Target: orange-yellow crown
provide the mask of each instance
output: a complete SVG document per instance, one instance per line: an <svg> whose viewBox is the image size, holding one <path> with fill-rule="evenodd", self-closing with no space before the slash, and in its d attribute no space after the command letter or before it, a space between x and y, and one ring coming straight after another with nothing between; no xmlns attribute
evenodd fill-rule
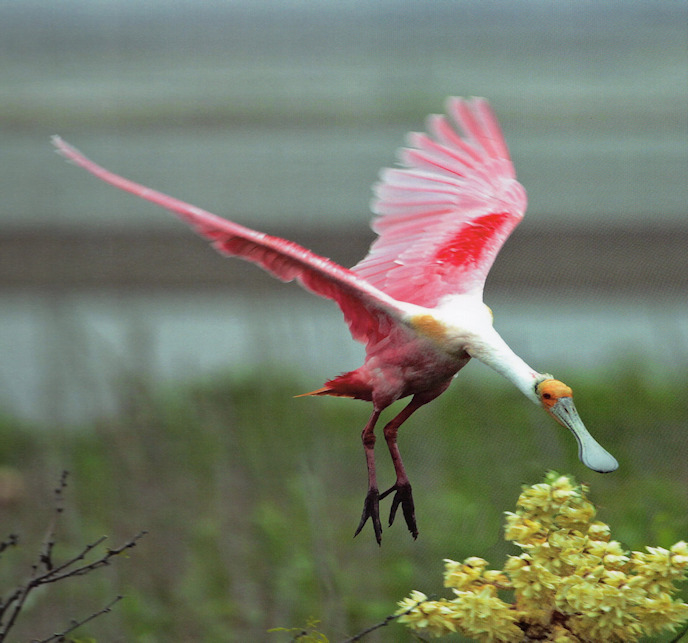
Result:
<svg viewBox="0 0 688 643"><path fill-rule="evenodd" d="M572 389L562 382L554 379L545 379L537 385L536 390L538 397L545 408L548 409L558 402L561 397L572 397Z"/></svg>

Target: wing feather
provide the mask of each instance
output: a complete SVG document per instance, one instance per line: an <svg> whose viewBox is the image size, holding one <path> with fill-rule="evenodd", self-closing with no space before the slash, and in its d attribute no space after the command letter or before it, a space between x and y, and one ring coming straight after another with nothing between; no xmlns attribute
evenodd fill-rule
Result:
<svg viewBox="0 0 688 643"><path fill-rule="evenodd" d="M500 248L524 215L527 200L524 188L517 182L506 144L497 121L485 99L448 99L447 111L454 124L444 115L431 115L427 123L427 133L413 133L408 136L409 147L400 150L399 159L403 167L383 170L380 181L374 188L373 212L377 215L371 226L378 235L367 256L351 270L396 299L430 307L436 306L446 296L469 293L480 296L489 270Z"/></svg>
<svg viewBox="0 0 688 643"><path fill-rule="evenodd" d="M200 235L211 241L213 247L222 254L236 256L254 263L284 282L295 280L306 289L318 295L334 300L342 310L353 338L366 344L376 343L386 336L392 326L397 325L403 313L395 301L353 272L290 241L250 229L117 175L96 164L57 136L52 141L61 154L107 183L154 203L173 212L192 227Z"/></svg>

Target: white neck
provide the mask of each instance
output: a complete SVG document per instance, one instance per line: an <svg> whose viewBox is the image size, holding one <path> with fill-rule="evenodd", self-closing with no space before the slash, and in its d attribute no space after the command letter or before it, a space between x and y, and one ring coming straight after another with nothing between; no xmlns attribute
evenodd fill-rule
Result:
<svg viewBox="0 0 688 643"><path fill-rule="evenodd" d="M535 392L535 384L545 377L530 367L512 351L496 330L490 327L489 332L484 333L467 347L469 354L493 369L509 380L532 401L538 405L540 402Z"/></svg>

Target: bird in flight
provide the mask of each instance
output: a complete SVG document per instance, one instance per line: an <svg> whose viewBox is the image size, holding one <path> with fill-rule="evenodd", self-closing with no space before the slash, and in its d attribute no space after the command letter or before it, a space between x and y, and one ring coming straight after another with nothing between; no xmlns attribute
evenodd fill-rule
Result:
<svg viewBox="0 0 688 643"><path fill-rule="evenodd" d="M482 302L485 279L500 249L526 212L526 192L518 181L499 125L486 99L449 98L445 115L431 115L427 120L427 133L410 133L407 146L399 151L400 168L384 169L374 191L372 228L378 235L365 258L349 270L290 241L255 231L112 173L92 161L57 136L52 139L59 153L105 182L170 210L210 242L218 252L251 261L284 282L295 280L305 289L337 303L355 340L365 344L365 363L358 369L338 375L307 395L347 397L372 402L373 411L361 434L368 474L368 488L356 536L370 519L378 545L382 543L379 501L393 493L389 519L390 527L400 506L407 526L415 540L418 534L412 490L397 444L398 429L414 412L443 393L460 370L474 357L510 380L522 393L575 435L580 460L588 467L602 473L615 470L619 464L587 431L573 403L571 388L548 374L535 371L513 352L493 327L492 311ZM379 492L374 456L375 428L381 413L395 401L411 396L409 403L384 426L383 433L395 470L396 482L384 492Z"/></svg>

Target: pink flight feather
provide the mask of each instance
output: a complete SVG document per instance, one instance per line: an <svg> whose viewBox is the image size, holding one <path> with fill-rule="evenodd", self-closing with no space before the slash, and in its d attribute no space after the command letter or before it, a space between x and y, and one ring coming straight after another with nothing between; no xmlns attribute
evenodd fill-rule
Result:
<svg viewBox="0 0 688 643"><path fill-rule="evenodd" d="M224 254L236 256L255 263L274 276L285 282L296 280L306 289L318 295L334 300L342 310L354 339L366 344L376 343L385 336L392 325L396 324L400 313L394 301L351 271L292 242L247 228L189 204L124 178L101 167L56 135L52 140L59 153L107 183L154 203L176 214L202 236L210 240L215 249Z"/></svg>
<svg viewBox="0 0 688 643"><path fill-rule="evenodd" d="M112 173L92 161L57 136L52 140L60 153L104 181L174 212L214 245L219 252L252 261L283 281L295 280L308 290L337 302L343 312L353 337L366 344L379 342L403 314L395 300L433 307L445 296L470 292L480 296L488 272L504 241L523 216L526 203L525 189L515 180L514 170L499 126L486 100L451 98L446 108L459 130L444 116L434 115L428 118L428 134L409 134L410 147L399 152L404 168L384 170L375 191L373 228L379 235L365 258L349 270L290 241L255 231Z"/></svg>
<svg viewBox="0 0 688 643"><path fill-rule="evenodd" d="M372 227L379 235L367 256L351 270L395 299L434 308L445 296L468 293L480 296L488 273L500 248L524 215L527 200L524 188L518 183L500 127L485 99L466 100L452 97L447 104L447 112L458 126L458 131L446 116L432 115L427 124L430 135L414 133L408 137L410 147L401 149L398 155L404 168L383 170L380 182L376 185L372 209L377 215Z"/></svg>

